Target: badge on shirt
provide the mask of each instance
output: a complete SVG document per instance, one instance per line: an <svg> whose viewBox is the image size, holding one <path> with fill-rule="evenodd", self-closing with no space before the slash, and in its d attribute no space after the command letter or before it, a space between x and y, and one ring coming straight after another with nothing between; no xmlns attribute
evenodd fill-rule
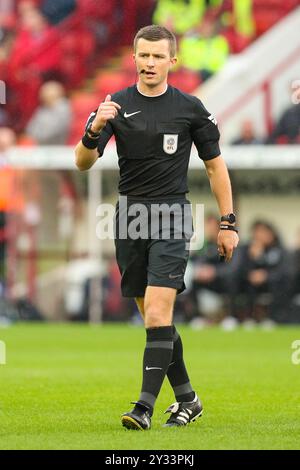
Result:
<svg viewBox="0 0 300 470"><path fill-rule="evenodd" d="M163 148L165 152L169 154L173 154L176 152L178 143L178 134L164 134L163 144Z"/></svg>

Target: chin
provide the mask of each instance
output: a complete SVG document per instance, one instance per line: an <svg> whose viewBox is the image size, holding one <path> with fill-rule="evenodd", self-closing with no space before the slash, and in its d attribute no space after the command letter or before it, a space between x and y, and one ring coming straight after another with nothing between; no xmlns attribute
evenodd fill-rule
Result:
<svg viewBox="0 0 300 470"><path fill-rule="evenodd" d="M155 87L153 86L157 86L161 83L158 81L145 80L144 83L145 85Z"/></svg>

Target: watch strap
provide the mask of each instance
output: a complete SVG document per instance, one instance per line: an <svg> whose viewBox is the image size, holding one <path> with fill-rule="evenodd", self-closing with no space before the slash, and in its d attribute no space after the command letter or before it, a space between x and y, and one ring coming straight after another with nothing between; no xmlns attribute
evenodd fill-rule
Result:
<svg viewBox="0 0 300 470"><path fill-rule="evenodd" d="M224 230L235 231L237 233L238 233L238 229L234 226L225 224L220 224L219 228L220 230Z"/></svg>

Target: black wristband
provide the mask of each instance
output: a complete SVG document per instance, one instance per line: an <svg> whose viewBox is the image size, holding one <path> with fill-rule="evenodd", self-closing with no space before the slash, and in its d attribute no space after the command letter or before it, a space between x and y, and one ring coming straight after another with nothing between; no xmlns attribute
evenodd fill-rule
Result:
<svg viewBox="0 0 300 470"><path fill-rule="evenodd" d="M101 133L101 130L96 132L92 130L92 126L93 122L91 122L88 126L86 130L86 133L89 137L94 138L99 138Z"/></svg>
<svg viewBox="0 0 300 470"><path fill-rule="evenodd" d="M96 149L98 145L99 139L92 138L85 134L82 138L82 143L86 148L91 149Z"/></svg>
<svg viewBox="0 0 300 470"><path fill-rule="evenodd" d="M225 224L220 224L219 229L221 230L225 230L236 231L234 232L238 233L238 229L234 226Z"/></svg>

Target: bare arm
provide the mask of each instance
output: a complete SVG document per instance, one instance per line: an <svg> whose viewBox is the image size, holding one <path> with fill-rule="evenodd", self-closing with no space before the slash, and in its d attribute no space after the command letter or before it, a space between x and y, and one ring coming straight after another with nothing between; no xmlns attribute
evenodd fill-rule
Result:
<svg viewBox="0 0 300 470"><path fill-rule="evenodd" d="M98 154L97 149L89 149L84 146L80 140L75 149L75 153L76 165L79 170L82 171L88 170L96 162L98 158Z"/></svg>
<svg viewBox="0 0 300 470"><path fill-rule="evenodd" d="M204 161L207 173L210 183L211 189L215 196L219 207L220 216L233 212L233 205L231 185L227 167L222 157L219 156L213 159ZM230 260L232 256L234 248L237 247L239 239L236 232L227 230L220 230L218 238L218 246L220 254L226 256L226 261Z"/></svg>
<svg viewBox="0 0 300 470"><path fill-rule="evenodd" d="M204 161L205 166L206 170L210 183L211 189L215 196L218 204L220 215L224 215L233 212L233 206L231 185L229 176L227 168L223 158L220 156L210 160Z"/></svg>
<svg viewBox="0 0 300 470"><path fill-rule="evenodd" d="M106 95L105 102L100 104L97 113L93 122L91 130L94 132L101 132L104 127L109 119L113 119L117 116L118 110L122 107L117 103L111 101L111 95ZM89 149L83 145L81 140L77 145L75 149L75 157L76 165L80 171L84 171L90 169L97 160L99 156L97 149Z"/></svg>

